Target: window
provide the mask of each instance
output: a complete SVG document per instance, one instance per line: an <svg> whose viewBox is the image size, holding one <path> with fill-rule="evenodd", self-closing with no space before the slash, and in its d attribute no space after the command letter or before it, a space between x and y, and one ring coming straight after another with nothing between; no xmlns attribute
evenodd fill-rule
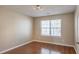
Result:
<svg viewBox="0 0 79 59"><path fill-rule="evenodd" d="M46 36L61 36L61 20L60 19L58 20L45 20L41 21L41 35Z"/></svg>
<svg viewBox="0 0 79 59"><path fill-rule="evenodd" d="M48 20L44 21L42 21L41 24L41 34L47 36L51 35L50 34L50 21Z"/></svg>

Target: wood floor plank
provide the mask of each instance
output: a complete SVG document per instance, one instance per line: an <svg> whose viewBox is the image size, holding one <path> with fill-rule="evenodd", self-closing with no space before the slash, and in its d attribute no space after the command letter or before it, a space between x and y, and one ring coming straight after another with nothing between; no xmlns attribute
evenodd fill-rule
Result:
<svg viewBox="0 0 79 59"><path fill-rule="evenodd" d="M3 54L76 54L76 53L73 47L60 46L60 45L51 44L38 42L34 42L30 43L26 45L20 47L12 50L5 53Z"/></svg>

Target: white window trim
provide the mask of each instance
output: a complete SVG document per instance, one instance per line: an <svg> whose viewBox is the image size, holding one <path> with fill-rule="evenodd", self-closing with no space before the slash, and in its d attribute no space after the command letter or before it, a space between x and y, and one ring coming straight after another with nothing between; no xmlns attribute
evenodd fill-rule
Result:
<svg viewBox="0 0 79 59"><path fill-rule="evenodd" d="M51 33L51 19L50 21L50 30L49 34L51 35L42 35L42 33L41 35L42 29L40 30L41 32L40 31L41 36L46 36L51 37L49 36L54 37L61 37L62 35L62 31L59 31L61 32L60 35L61 36L52 36ZM62 19L61 21L61 30L62 30ZM44 21L48 21L46 20L41 20L41 22ZM61 19L56 19L59 20Z"/></svg>

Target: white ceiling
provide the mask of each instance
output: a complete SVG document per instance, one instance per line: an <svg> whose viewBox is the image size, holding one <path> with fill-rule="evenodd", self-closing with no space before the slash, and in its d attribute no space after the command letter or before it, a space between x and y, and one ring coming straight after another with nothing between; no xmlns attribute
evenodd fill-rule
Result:
<svg viewBox="0 0 79 59"><path fill-rule="evenodd" d="M71 5L39 5L41 6L43 10L42 11L36 10L33 9L33 6L35 5L11 5L7 6L9 5L5 5L1 7L3 7L8 8L15 11L23 14L28 16L37 17L44 16L53 15L67 13L74 12L76 7L77 6Z"/></svg>

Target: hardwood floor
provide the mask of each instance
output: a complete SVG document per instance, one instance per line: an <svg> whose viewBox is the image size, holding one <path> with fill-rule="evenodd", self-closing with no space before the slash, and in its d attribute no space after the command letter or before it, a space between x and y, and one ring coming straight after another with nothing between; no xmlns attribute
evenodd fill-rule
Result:
<svg viewBox="0 0 79 59"><path fill-rule="evenodd" d="M75 52L74 48L70 47L63 46L51 44L44 43L38 42L33 42L28 44L15 49L7 52L3 54L75 54Z"/></svg>

